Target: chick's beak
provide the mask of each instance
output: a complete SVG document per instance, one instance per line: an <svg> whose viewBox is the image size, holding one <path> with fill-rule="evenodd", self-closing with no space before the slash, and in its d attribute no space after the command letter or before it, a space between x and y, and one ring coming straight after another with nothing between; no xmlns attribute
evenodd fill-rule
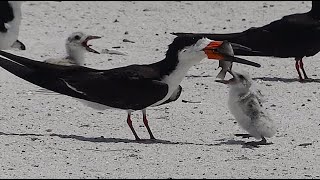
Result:
<svg viewBox="0 0 320 180"><path fill-rule="evenodd" d="M89 36L85 39L88 41L94 39L100 39L102 37L98 36Z"/></svg>
<svg viewBox="0 0 320 180"><path fill-rule="evenodd" d="M99 36L87 36L87 38L82 42L82 46L86 48L86 50L93 53L100 54L99 52L89 47L92 46L87 44L89 40L98 39L102 38Z"/></svg>

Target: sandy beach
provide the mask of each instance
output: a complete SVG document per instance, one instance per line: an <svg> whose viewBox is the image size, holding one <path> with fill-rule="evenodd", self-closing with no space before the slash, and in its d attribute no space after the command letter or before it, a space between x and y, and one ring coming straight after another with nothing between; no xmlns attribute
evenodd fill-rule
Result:
<svg viewBox="0 0 320 180"><path fill-rule="evenodd" d="M140 179L153 178L159 179L178 178L237 178L320 178L320 141L320 102L320 53L312 57L304 58L305 69L314 82L300 83L293 58L241 57L261 64L261 69L234 63L233 70L244 70L249 72L266 99L265 106L277 125L276 136L266 139L274 144L255 148L243 144L256 139L235 137L234 133L246 133L235 121L227 106L228 92L227 86L214 82L218 73L218 61L205 60L190 69L187 76L182 82L183 92L177 101L147 110L149 124L157 140L136 141L126 122L126 112L114 109L99 111L86 106L75 99L64 95L37 93L40 88L15 76L0 67L0 97L1 101L0 118L0 166L0 178L50 178L114 179L126 178ZM311 1L209 1L154 1L119 1L73 1L51 2L47 1L31 2L26 1L22 6L23 19L20 28L19 38L27 47L26 51L8 50L12 53L41 61L53 57L59 57L65 54L64 42L67 36L76 31L82 31L88 34L102 36L102 38L91 42L94 48L100 51L107 49L121 52L126 55L86 53L87 67L107 69L134 64L146 64L162 60L169 45L174 38L171 32L196 32L221 33L240 32L248 28L262 26L289 14L308 12L311 7ZM141 111L135 111L132 117L134 127L141 138L148 139L149 135L143 124Z"/></svg>

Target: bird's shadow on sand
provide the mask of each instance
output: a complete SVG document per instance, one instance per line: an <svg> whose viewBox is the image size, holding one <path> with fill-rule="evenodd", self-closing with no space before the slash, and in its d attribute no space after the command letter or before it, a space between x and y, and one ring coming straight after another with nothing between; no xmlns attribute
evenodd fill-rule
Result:
<svg viewBox="0 0 320 180"><path fill-rule="evenodd" d="M273 82L282 82L289 83L293 82L310 83L320 83L320 79L305 79L302 81L301 81L297 78L286 78L270 77L256 77L251 79L256 80L268 81Z"/></svg>
<svg viewBox="0 0 320 180"><path fill-rule="evenodd" d="M242 148L254 148L254 147L246 145L245 141L231 140L227 140L223 139L217 140L215 141L222 141L218 143L201 143L181 142L174 142L166 140L157 139L153 140L149 139L142 139L138 141L133 139L114 138L96 137L87 137L76 135L72 135L54 134L56 133L48 134L43 134L23 133L8 133L0 132L0 136L25 136L46 137L44 136L58 137L64 139L73 139L81 141L93 142L98 143L127 143L148 144L161 144L182 145L192 145L207 146L211 146L232 145L242 145Z"/></svg>
<svg viewBox="0 0 320 180"><path fill-rule="evenodd" d="M87 137L76 135L72 135L54 134L56 133L48 134L43 134L23 133L8 133L0 132L0 136L27 136L46 137L44 136L58 137L64 139L73 139L81 141L93 142L98 143L129 143L148 144L165 144L180 145L199 145L210 146L214 146L217 144L212 144L208 143L208 144L203 143L199 143L179 142L174 142L166 140L157 139L153 140L149 139L142 139L138 141L133 139L114 138L96 137Z"/></svg>
<svg viewBox="0 0 320 180"><path fill-rule="evenodd" d="M231 139L228 140L222 139L216 141L222 141L219 143L215 144L216 146L225 145L242 145L242 148L247 148L251 149L261 147L259 146L254 146L246 144L246 142L241 140L237 140Z"/></svg>

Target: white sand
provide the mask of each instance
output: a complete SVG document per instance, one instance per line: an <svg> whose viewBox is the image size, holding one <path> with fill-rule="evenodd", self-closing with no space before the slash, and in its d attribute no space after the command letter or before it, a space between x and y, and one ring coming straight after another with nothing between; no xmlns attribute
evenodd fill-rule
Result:
<svg viewBox="0 0 320 180"><path fill-rule="evenodd" d="M265 105L277 123L278 129L276 136L267 140L275 144L258 148L249 148L242 143L255 139L243 139L232 135L236 133L246 133L235 122L227 107L228 87L213 81L219 70L214 70L218 65L217 61L203 60L202 63L192 68L182 83L183 93L177 101L163 106L148 109L149 124L155 136L159 141L136 142L126 122L126 112L119 110L98 111L85 106L75 99L61 95L49 95L33 93L40 88L19 78L4 70L0 69L0 97L1 101L0 126L0 178L319 178L320 142L319 82L300 83L292 58L285 59L262 57L245 57L249 60L260 63L263 67L257 68L235 64L234 69L243 69L249 71L253 78L264 78L256 81L258 86L267 99ZM26 57L42 60L52 57L59 57L64 54L64 40L71 32L82 31L94 35L103 35L102 39L92 41L93 47L98 50L111 49L126 53L127 56L104 54L86 54L89 67L105 69L123 66L135 63L142 64L158 61L162 59L167 48L174 38L169 32L209 32L224 33L241 31L253 26L261 26L288 14L307 12L311 7L311 2L290 1L274 2L175 2L26 2L22 5L23 17L19 39L27 46L27 51L9 51ZM310 77L320 80L320 64L319 55L305 59L305 69ZM141 138L149 138L148 133L143 125L141 111L133 113L133 125ZM201 103L185 103L181 100L193 101ZM121 42L124 38L136 43ZM313 143L308 146L298 146L304 143ZM120 46L120 49L114 49L113 46Z"/></svg>

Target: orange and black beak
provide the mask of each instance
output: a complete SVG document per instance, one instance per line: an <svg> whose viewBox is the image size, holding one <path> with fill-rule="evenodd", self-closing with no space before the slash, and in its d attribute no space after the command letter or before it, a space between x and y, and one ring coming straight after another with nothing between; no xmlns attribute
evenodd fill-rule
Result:
<svg viewBox="0 0 320 180"><path fill-rule="evenodd" d="M233 43L232 42L232 46L231 46L229 42L225 41L213 41L207 45L203 50L206 54L208 58L209 59L213 59L221 61L228 61L235 62L239 63L253 66L257 67L261 67L261 65L257 63L233 56L233 53L232 54L229 52L233 52L233 51L231 47L236 47L238 49L242 49L247 51L250 48L240 45Z"/></svg>
<svg viewBox="0 0 320 180"><path fill-rule="evenodd" d="M86 48L87 51L94 53L101 54L99 52L89 47L92 46L87 44L89 40L98 39L102 38L99 36L87 36L87 38L82 42L82 46Z"/></svg>

